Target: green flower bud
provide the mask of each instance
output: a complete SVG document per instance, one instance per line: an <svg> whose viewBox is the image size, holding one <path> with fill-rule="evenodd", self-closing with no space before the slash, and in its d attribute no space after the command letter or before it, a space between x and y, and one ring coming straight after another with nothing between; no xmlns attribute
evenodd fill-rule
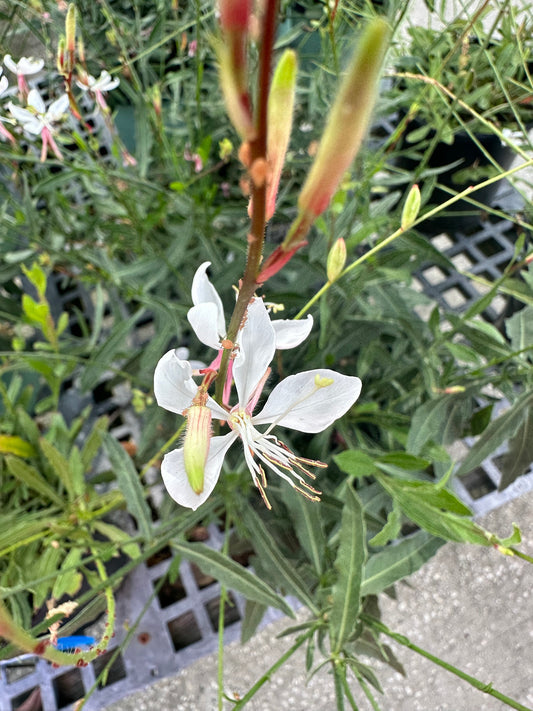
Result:
<svg viewBox="0 0 533 711"><path fill-rule="evenodd" d="M421 197L419 188L417 184L414 184L411 189L406 199L403 209L401 219L401 228L404 230L408 229L415 221L418 215L420 208Z"/></svg>
<svg viewBox="0 0 533 711"><path fill-rule="evenodd" d="M327 274L328 280L331 284L338 279L343 270L346 260L347 255L345 242L343 238L338 238L328 254L327 263Z"/></svg>
<svg viewBox="0 0 533 711"><path fill-rule="evenodd" d="M210 409L202 405L194 405L189 408L187 415L187 425L183 451L185 469L189 483L196 494L200 494L203 490L204 486L204 471L209 451L211 435L211 421L212 417Z"/></svg>

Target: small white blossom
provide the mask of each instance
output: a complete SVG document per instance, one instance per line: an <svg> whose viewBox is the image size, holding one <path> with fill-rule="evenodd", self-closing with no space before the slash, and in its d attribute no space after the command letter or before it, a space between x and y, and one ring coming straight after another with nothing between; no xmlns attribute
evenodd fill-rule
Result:
<svg viewBox="0 0 533 711"><path fill-rule="evenodd" d="M16 62L12 59L11 55L8 54L4 56L3 62L9 70L18 76L24 76L33 75L41 71L44 66L44 60L31 57L22 57Z"/></svg>
<svg viewBox="0 0 533 711"><path fill-rule="evenodd" d="M97 92L105 92L113 90L118 86L120 82L118 78L112 78L107 70L103 70L98 79L89 74L85 74L82 79L76 79L76 85L84 91Z"/></svg>
<svg viewBox="0 0 533 711"><path fill-rule="evenodd" d="M31 89L28 95L27 108L21 107L10 102L7 105L8 110L25 131L33 135L41 135L43 146L40 160L46 159L48 145L59 160L62 160L62 155L53 137L54 125L63 118L69 108L69 100L67 95L63 94L46 108L44 101L36 89Z"/></svg>

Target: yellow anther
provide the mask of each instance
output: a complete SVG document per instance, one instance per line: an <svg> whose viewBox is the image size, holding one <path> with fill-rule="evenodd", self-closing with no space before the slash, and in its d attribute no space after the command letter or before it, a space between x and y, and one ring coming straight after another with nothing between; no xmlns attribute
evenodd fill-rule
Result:
<svg viewBox="0 0 533 711"><path fill-rule="evenodd" d="M329 386L333 384L334 380L331 378L323 377L316 373L314 381L317 388L320 388Z"/></svg>

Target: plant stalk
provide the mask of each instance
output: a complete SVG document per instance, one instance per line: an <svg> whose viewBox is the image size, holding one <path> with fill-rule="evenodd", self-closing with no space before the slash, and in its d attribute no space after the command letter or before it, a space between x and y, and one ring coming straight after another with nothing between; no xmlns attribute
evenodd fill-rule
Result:
<svg viewBox="0 0 533 711"><path fill-rule="evenodd" d="M438 666L448 671L466 682L480 691L501 701L510 707L519 711L532 711L532 709L525 706L493 688L491 683L485 683L464 672L411 642L406 636L392 631L384 624L380 621L363 613L361 619L376 630L392 639L401 645L404 646L429 660Z"/></svg>

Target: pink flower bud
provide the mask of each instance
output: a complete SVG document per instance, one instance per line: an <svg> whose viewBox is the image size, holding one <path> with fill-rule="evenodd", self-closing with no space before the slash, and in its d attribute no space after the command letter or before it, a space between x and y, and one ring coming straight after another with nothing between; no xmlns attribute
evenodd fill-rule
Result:
<svg viewBox="0 0 533 711"><path fill-rule="evenodd" d="M317 154L299 198L298 204L301 211L309 212L316 217L326 209L344 174L349 167L359 149L368 125L374 104L377 84L382 64L388 45L390 33L388 23L382 18L375 18L369 22L358 42L357 48L347 73L342 83L330 113Z"/></svg>
<svg viewBox="0 0 533 711"><path fill-rule="evenodd" d="M204 471L209 451L211 436L211 422L212 416L209 408L202 405L194 405L189 408L187 415L187 426L183 449L184 463L186 474L191 487L196 494L200 494L203 490L204 486Z"/></svg>

